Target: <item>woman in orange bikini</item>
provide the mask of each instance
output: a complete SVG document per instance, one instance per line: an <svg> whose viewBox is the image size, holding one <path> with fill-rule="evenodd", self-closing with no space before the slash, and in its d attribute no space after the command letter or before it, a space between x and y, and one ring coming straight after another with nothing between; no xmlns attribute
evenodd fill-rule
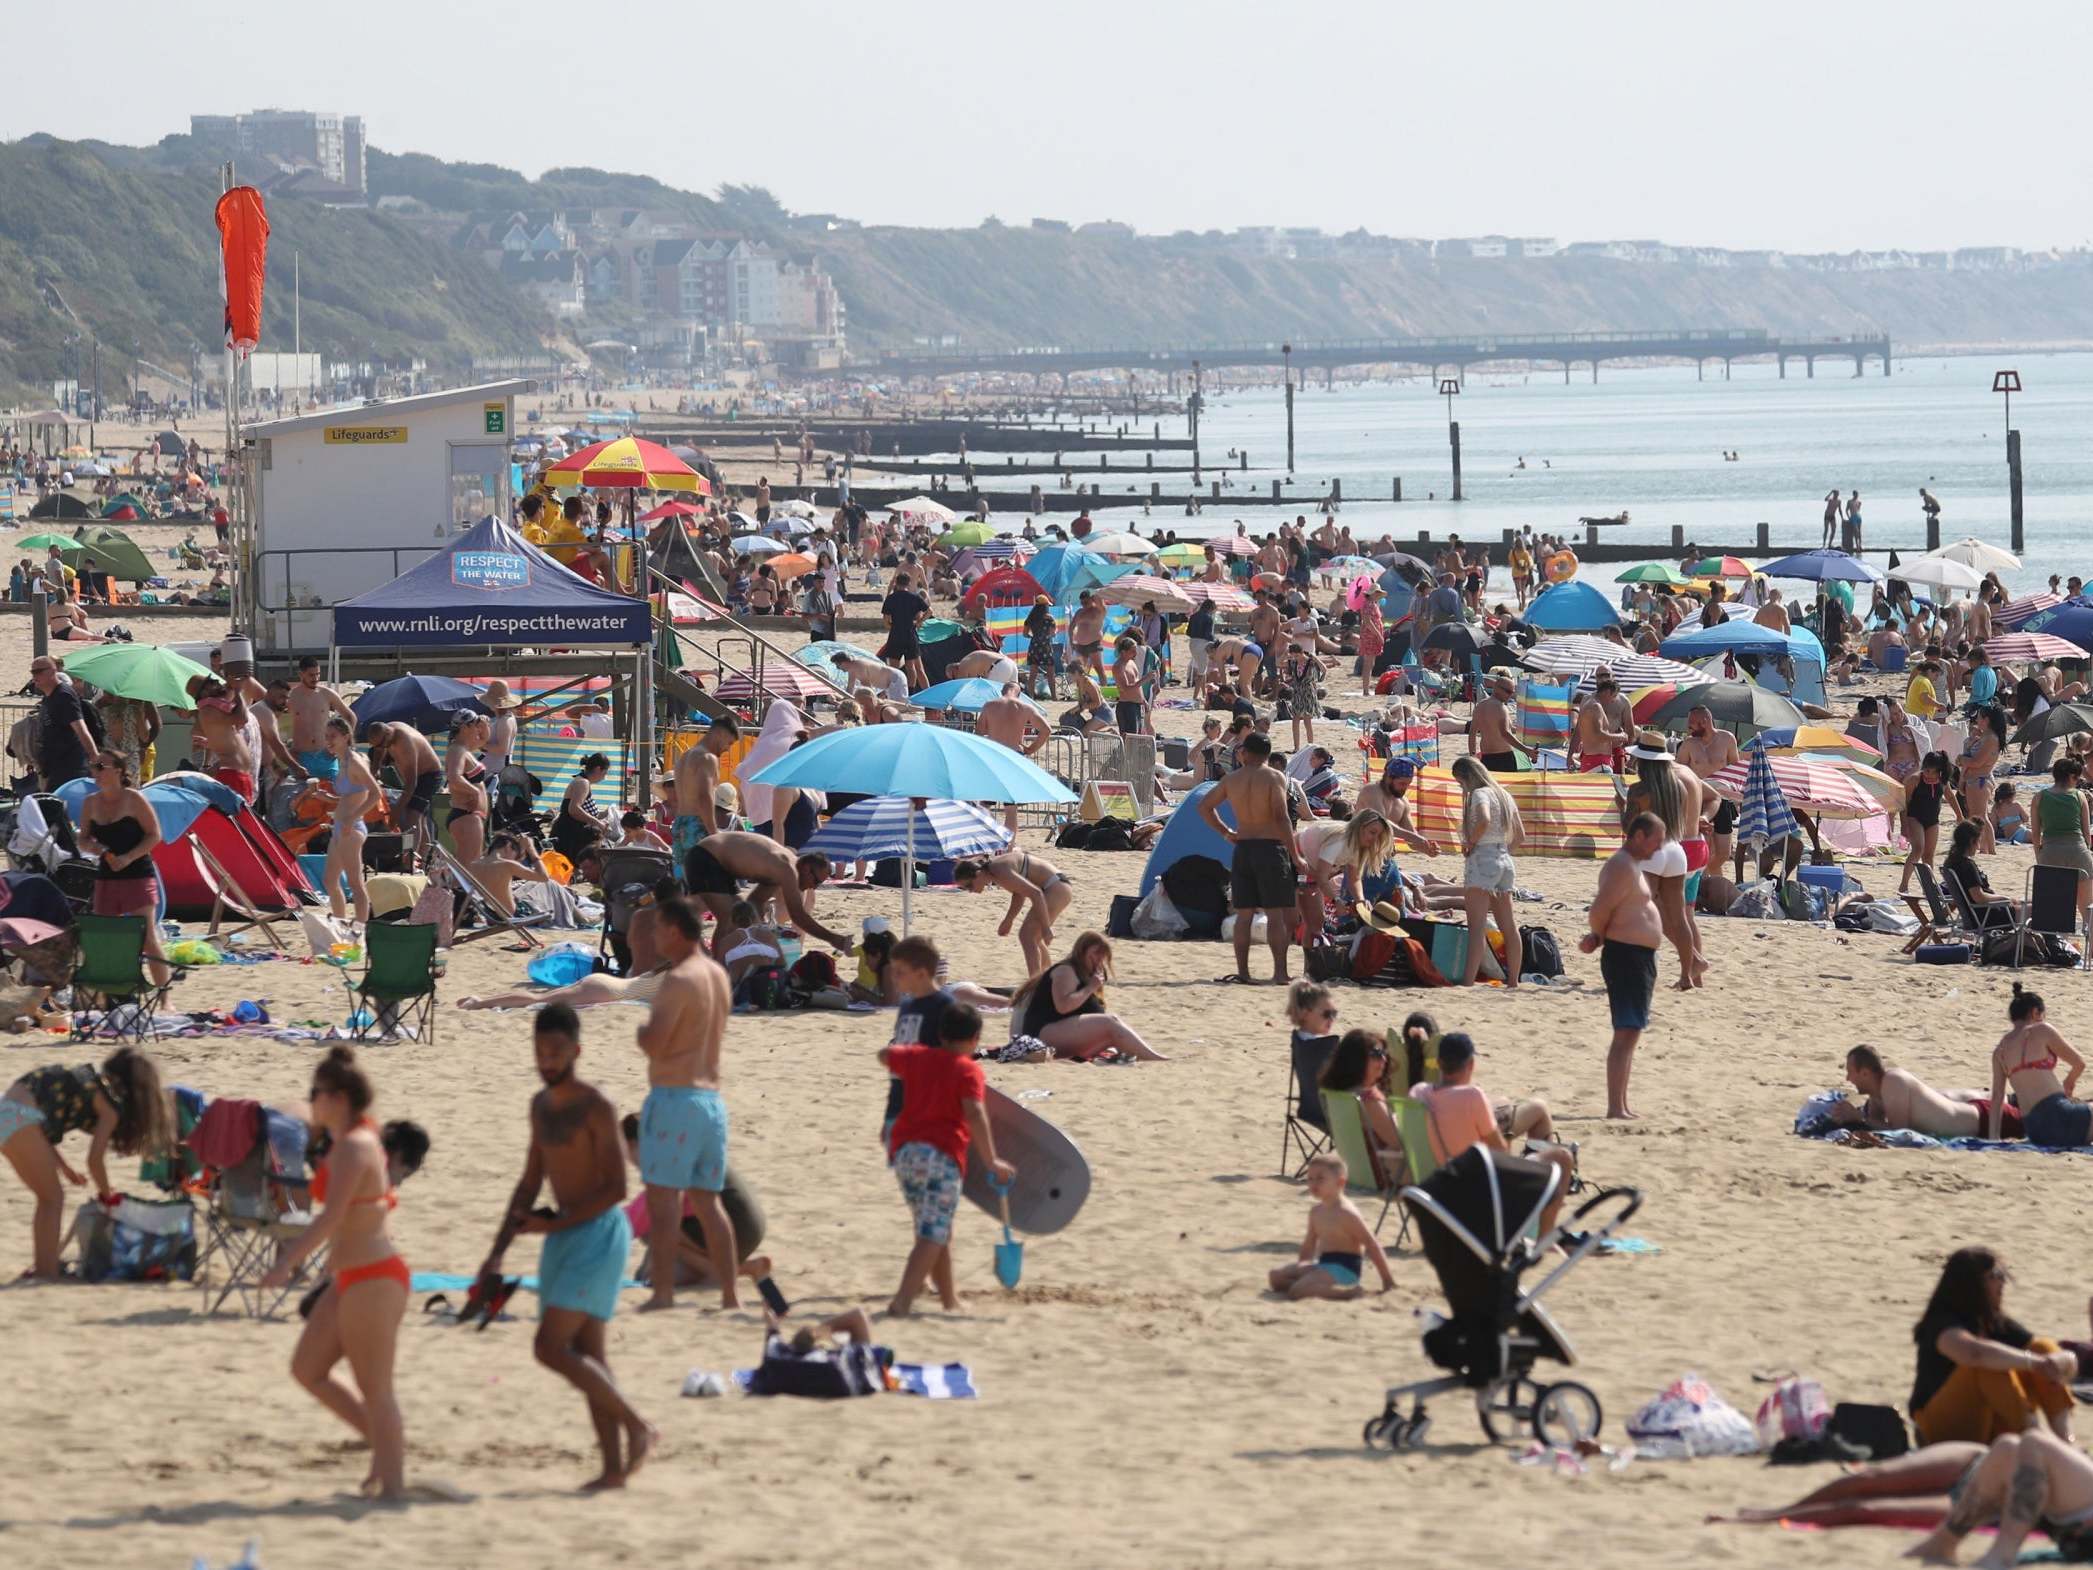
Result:
<svg viewBox="0 0 2093 1570"><path fill-rule="evenodd" d="M292 1361L292 1376L371 1445L373 1462L363 1492L390 1500L404 1497L404 1431L393 1383L396 1342L409 1294L410 1274L389 1237L388 1217L395 1204L379 1132L367 1115L374 1093L349 1046L335 1046L314 1072L311 1091L313 1121L330 1135L333 1147L313 1182L313 1200L323 1208L298 1242L281 1255L264 1280L272 1288L284 1287L307 1258L331 1243L332 1280L314 1301ZM333 1369L346 1356L360 1396L334 1377Z"/></svg>

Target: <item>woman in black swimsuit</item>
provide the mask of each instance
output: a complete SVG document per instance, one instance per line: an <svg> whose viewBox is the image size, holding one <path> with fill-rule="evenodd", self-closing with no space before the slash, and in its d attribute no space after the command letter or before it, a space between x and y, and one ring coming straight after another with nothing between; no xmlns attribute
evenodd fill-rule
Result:
<svg viewBox="0 0 2093 1570"><path fill-rule="evenodd" d="M1932 752L1924 756L1917 775L1908 784L1901 828L1911 846L1902 870L1899 893L1904 893L1915 870L1920 865L1931 865L1936 857L1940 816L1953 766L1944 752Z"/></svg>
<svg viewBox="0 0 2093 1570"><path fill-rule="evenodd" d="M490 731L486 716L462 713L454 718L445 760L445 774L450 804L446 818L457 859L469 864L480 860L484 853L488 798L484 783L486 771L475 751L487 743Z"/></svg>
<svg viewBox="0 0 2093 1570"><path fill-rule="evenodd" d="M1068 957L1037 976L1012 1004L1020 1012L1016 1035L1029 1035L1055 1050L1056 1055L1087 1061L1111 1049L1122 1056L1157 1061L1165 1060L1117 1016L1105 1011L1100 995L1111 974L1112 947L1103 935L1091 930L1079 935Z"/></svg>
<svg viewBox="0 0 2093 1570"><path fill-rule="evenodd" d="M128 1046L107 1057L98 1070L86 1064L45 1066L22 1075L0 1098L0 1150L34 1196L33 1263L22 1279L59 1280L60 1231L64 1207L63 1182L78 1186L92 1179L98 1197L112 1194L105 1157L111 1147L124 1156L158 1157L173 1148L172 1120L154 1060ZM71 1132L91 1133L87 1178L67 1164L57 1151L62 1139Z"/></svg>
<svg viewBox="0 0 2093 1570"><path fill-rule="evenodd" d="M153 804L134 788L128 761L121 754L107 749L97 752L90 771L97 788L83 800L81 848L97 858L91 911L98 916L138 915L143 921L143 946L153 984L165 985L170 977L158 929L160 887L151 855L164 838Z"/></svg>

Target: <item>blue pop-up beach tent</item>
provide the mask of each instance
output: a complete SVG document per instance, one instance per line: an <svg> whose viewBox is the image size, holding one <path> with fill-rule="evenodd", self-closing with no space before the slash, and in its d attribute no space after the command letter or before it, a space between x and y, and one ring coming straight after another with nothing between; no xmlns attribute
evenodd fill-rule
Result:
<svg viewBox="0 0 2093 1570"><path fill-rule="evenodd" d="M499 519L491 516L389 583L335 605L333 643L343 648L494 646L567 647L647 647L653 635L647 602L592 585L526 541Z"/></svg>

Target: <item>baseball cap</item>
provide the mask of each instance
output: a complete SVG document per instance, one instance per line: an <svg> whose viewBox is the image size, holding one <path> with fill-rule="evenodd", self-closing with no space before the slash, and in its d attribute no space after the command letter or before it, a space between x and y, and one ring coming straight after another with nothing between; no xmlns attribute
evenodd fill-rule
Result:
<svg viewBox="0 0 2093 1570"><path fill-rule="evenodd" d="M1414 777L1418 771L1418 766L1412 759L1397 757L1388 760L1384 770L1384 778L1395 779L1408 779Z"/></svg>

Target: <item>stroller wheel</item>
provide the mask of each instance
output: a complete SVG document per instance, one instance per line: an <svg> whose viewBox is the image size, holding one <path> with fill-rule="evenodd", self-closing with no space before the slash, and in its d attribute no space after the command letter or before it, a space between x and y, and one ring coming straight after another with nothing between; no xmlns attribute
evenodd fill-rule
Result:
<svg viewBox="0 0 2093 1570"><path fill-rule="evenodd" d="M1478 1391L1476 1397L1478 1419L1487 1437L1493 1442L1499 1442L1521 1432L1531 1421L1542 1390L1534 1381L1513 1374Z"/></svg>
<svg viewBox="0 0 2093 1570"><path fill-rule="evenodd" d="M1566 1381L1551 1385L1537 1392L1532 1412L1532 1425L1535 1436L1545 1445L1562 1448L1572 1448L1579 1440L1597 1439L1603 1416L1600 1401L1594 1392L1580 1383Z"/></svg>
<svg viewBox="0 0 2093 1570"><path fill-rule="evenodd" d="M1392 1450L1398 1448L1398 1443L1393 1436L1393 1431L1400 1421L1393 1413L1385 1412L1380 1415L1368 1420L1364 1427L1362 1436L1365 1447L1371 1450L1385 1445Z"/></svg>

